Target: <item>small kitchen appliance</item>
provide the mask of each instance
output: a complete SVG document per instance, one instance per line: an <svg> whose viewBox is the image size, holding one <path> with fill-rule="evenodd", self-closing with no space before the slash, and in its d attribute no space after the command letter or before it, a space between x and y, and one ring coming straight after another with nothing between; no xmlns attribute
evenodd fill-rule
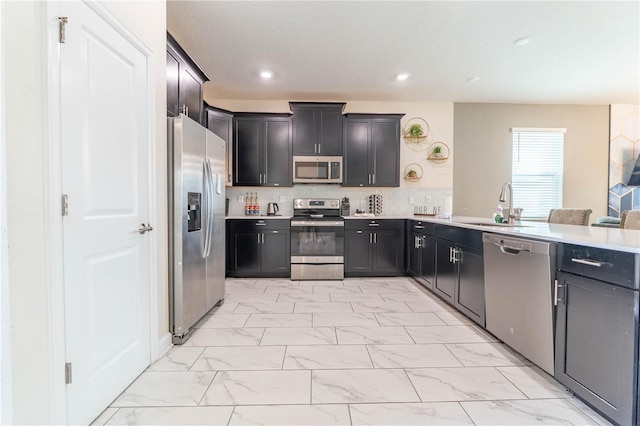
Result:
<svg viewBox="0 0 640 426"><path fill-rule="evenodd" d="M279 210L278 204L276 203L268 203L267 210L267 215L270 216L275 216Z"/></svg>
<svg viewBox="0 0 640 426"><path fill-rule="evenodd" d="M315 199L294 199L293 204L294 215L290 223L291 247L291 280L313 280L344 279L344 218L340 215L341 209L341 203L339 199Z"/></svg>
<svg viewBox="0 0 640 426"><path fill-rule="evenodd" d="M293 183L342 183L342 156L293 156Z"/></svg>

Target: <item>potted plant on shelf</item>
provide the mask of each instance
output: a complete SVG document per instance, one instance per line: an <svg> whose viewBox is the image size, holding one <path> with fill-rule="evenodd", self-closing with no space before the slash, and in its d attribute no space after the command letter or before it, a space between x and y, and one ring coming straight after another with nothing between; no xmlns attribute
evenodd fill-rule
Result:
<svg viewBox="0 0 640 426"><path fill-rule="evenodd" d="M432 151L431 157L440 159L443 158L442 149L442 147L440 146L435 146Z"/></svg>
<svg viewBox="0 0 640 426"><path fill-rule="evenodd" d="M417 172L414 170L412 169L408 171L406 177L409 179L416 179L418 176Z"/></svg>
<svg viewBox="0 0 640 426"><path fill-rule="evenodd" d="M408 136L414 139L419 139L424 134L424 130L420 124L414 124L412 125L411 125L408 131Z"/></svg>

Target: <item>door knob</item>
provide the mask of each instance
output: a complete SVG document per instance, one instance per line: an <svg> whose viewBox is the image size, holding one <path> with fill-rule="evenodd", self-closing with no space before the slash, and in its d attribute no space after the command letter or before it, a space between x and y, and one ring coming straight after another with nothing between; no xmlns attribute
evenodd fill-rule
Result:
<svg viewBox="0 0 640 426"><path fill-rule="evenodd" d="M154 228L149 224L145 225L143 222L139 227L138 230L140 234L144 234L153 230Z"/></svg>

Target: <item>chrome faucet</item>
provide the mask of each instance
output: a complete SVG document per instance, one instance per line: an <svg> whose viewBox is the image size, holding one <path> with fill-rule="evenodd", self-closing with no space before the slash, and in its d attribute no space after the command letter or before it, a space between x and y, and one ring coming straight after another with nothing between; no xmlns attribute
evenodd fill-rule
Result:
<svg viewBox="0 0 640 426"><path fill-rule="evenodd" d="M509 211L507 221L508 224L515 224L516 215L514 211L513 204L513 191L512 186L510 182L506 182L503 186L499 196L499 202L506 202L506 194L508 188L509 194Z"/></svg>

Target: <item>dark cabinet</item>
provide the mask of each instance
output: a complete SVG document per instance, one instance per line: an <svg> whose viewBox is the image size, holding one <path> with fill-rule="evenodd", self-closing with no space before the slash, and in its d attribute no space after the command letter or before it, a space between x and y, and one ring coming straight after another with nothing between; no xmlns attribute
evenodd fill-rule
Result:
<svg viewBox="0 0 640 426"><path fill-rule="evenodd" d="M233 185L244 186L292 186L292 143L291 120L289 114L255 114L237 113L233 119L234 126L233 141Z"/></svg>
<svg viewBox="0 0 640 426"><path fill-rule="evenodd" d="M364 186L395 187L399 186L400 164L400 121L404 114L347 114L344 123L344 141L343 151L344 161L343 186Z"/></svg>
<svg viewBox="0 0 640 426"><path fill-rule="evenodd" d="M343 118L342 113L344 109L345 103L319 103L289 102L293 115L292 121L293 127L293 155L321 155L325 156L336 155L342 155L343 137L342 124Z"/></svg>
<svg viewBox="0 0 640 426"><path fill-rule="evenodd" d="M207 128L226 142L225 147L226 152L225 161L226 168L225 179L225 184L229 187L232 183L232 150L231 143L233 139L233 113L228 111L210 106L205 104L205 116L204 120Z"/></svg>
<svg viewBox="0 0 640 426"><path fill-rule="evenodd" d="M238 219L236 220L227 220L227 275L234 277L290 277L290 238L289 221L285 219Z"/></svg>
<svg viewBox="0 0 640 426"><path fill-rule="evenodd" d="M435 260L436 256L435 252L436 248L435 240L433 236L433 224L420 221L407 220L407 233L408 237L407 244L407 273L424 286L432 290L435 279Z"/></svg>
<svg viewBox="0 0 640 426"><path fill-rule="evenodd" d="M384 220L368 220L350 219L345 221L345 276L393 276L404 275L404 221L388 219Z"/></svg>
<svg viewBox="0 0 640 426"><path fill-rule="evenodd" d="M201 71L183 49L179 45L171 35L167 33L167 49L166 56L167 66L166 70L167 84L167 116L172 117L177 117L181 112L199 123L203 122L202 114L203 110L203 90L204 82L208 80L207 76Z"/></svg>
<svg viewBox="0 0 640 426"><path fill-rule="evenodd" d="M436 277L433 289L435 293L477 323L484 327L485 323L484 268L482 238L482 232L452 226L436 225L434 231L436 238Z"/></svg>
<svg viewBox="0 0 640 426"><path fill-rule="evenodd" d="M559 246L559 272L557 276L555 378L570 389L578 396L617 424L637 424L640 420L638 416L638 313L639 304L638 289L638 268L640 255L565 244Z"/></svg>

